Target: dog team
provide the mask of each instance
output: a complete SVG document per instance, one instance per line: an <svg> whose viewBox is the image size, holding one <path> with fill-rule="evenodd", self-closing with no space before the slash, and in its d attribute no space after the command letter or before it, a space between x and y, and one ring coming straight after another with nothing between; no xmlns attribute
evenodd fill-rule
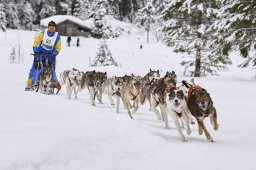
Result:
<svg viewBox="0 0 256 170"><path fill-rule="evenodd" d="M120 105L121 100L124 106L127 111L130 118L132 119L135 112L138 110L139 106L145 104L147 100L150 105L150 110L156 114L157 119L162 120L166 129L169 129L168 120L168 114L172 118L175 126L182 141L187 141L182 131L186 126L186 132L189 136L191 133L190 124L195 124L193 120L195 118L198 124L198 131L201 136L204 133L208 141L213 142L213 140L204 123L205 117L210 117L210 121L215 131L218 130L219 125L217 122L217 113L212 100L208 92L203 88L198 85L196 85L193 79L189 82L183 80L180 86L177 86L177 77L174 71L170 72L167 71L164 77L160 77L159 70L150 70L144 77L132 75L126 75L122 77L115 77L108 78L106 72L100 72L92 71L82 72L74 68L71 70L65 70L60 74L61 84L66 86L67 95L68 99L71 99L72 92L77 100L77 94L86 88L88 89L92 105L95 106L96 97L100 104L102 104L102 95L106 94L112 106L116 105L116 112L119 113ZM117 98L115 103L113 97Z"/></svg>

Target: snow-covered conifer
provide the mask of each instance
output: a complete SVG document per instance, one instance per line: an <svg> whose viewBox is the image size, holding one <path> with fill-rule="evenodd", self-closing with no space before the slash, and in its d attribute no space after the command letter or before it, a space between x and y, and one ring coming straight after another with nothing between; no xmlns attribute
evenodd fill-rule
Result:
<svg viewBox="0 0 256 170"><path fill-rule="evenodd" d="M106 43L106 41L102 41L100 44L98 51L95 58L94 58L92 63L91 64L92 67L103 66L109 66L111 65L118 66L118 64L114 59L112 56L112 55Z"/></svg>
<svg viewBox="0 0 256 170"><path fill-rule="evenodd" d="M17 58L16 51L15 47L13 47L11 52L10 55L9 59L9 63L14 64L17 62Z"/></svg>
<svg viewBox="0 0 256 170"><path fill-rule="evenodd" d="M6 16L4 11L4 7L3 4L0 4L0 29L3 31L7 30L6 29Z"/></svg>
<svg viewBox="0 0 256 170"><path fill-rule="evenodd" d="M230 63L230 60L224 55L219 53L215 54L218 50L216 46L212 42L215 37L211 33L209 29L211 25L218 17L219 13L218 8L218 4L216 0L208 0L203 2L199 0L175 0L171 2L163 12L162 18L165 21L162 29L165 33L166 38L165 39L166 44L174 47L176 52L180 52L185 53L187 57L191 57L194 59L191 61L185 61L181 63L187 68L190 67L194 67L194 69L190 70L188 74L194 76L198 77L207 74L216 74L219 69L224 69L226 64ZM223 68L218 66L223 65Z"/></svg>

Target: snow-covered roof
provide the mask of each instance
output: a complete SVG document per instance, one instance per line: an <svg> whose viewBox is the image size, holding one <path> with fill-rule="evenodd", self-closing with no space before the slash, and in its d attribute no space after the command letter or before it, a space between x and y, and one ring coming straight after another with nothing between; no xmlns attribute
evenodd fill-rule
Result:
<svg viewBox="0 0 256 170"><path fill-rule="evenodd" d="M71 20L70 21L82 26L86 28L91 29L92 27L90 19L84 21L80 19L73 16L65 15L56 15L49 17L41 20L40 23L41 26L43 26L47 27L49 22L52 21L53 21L57 24L58 24L67 20Z"/></svg>

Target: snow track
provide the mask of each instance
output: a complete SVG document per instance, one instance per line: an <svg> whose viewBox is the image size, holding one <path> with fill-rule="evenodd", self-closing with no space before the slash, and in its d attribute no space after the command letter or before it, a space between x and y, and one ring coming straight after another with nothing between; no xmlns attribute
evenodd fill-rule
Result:
<svg viewBox="0 0 256 170"><path fill-rule="evenodd" d="M0 103L0 170L82 170L86 169L95 170L112 170L173 169L178 170L191 169L224 170L228 169L237 170L252 170L256 168L256 164L254 160L256 156L256 138L255 127L256 109L255 105L256 83L252 78L254 74L253 70L232 68L227 72L218 77L208 77L194 80L209 91L217 109L220 128L218 132L214 131L207 119L206 121L207 127L215 142L210 144L204 137L197 134L197 125L192 125L192 134L187 137L188 142L181 142L170 117L169 121L170 129L166 130L163 123L157 119L154 113L150 112L148 104L143 105L134 116L133 121L129 117L126 110L121 109L119 114L115 113L115 107L111 106L105 95L103 99L104 105L96 104L96 107L91 106L87 90L79 94L78 100L72 99L68 101L64 86L59 95L49 96L38 93L24 91L25 82L32 59L27 55L22 65L11 65L7 63L7 57L15 43L18 31L9 31L6 41L0 33L0 50L4 52L0 56L0 92L1 96ZM186 78L180 76L182 69L178 64L180 60L167 47L153 43L145 46L143 51L138 48L143 41L133 37L123 37L116 40L110 40L109 45L113 55L122 64L123 68L99 68L100 70L109 72L109 76L133 73L143 75L151 68L161 68L163 74L168 70L174 70L179 74L178 81ZM98 46L98 40L81 38L82 47L78 49L74 47L69 48L64 46L58 59L57 72L74 67L85 71L93 68L88 68L88 58L93 56ZM32 42L33 32L22 32L25 55L30 53L30 46ZM63 42L67 39L63 38Z"/></svg>

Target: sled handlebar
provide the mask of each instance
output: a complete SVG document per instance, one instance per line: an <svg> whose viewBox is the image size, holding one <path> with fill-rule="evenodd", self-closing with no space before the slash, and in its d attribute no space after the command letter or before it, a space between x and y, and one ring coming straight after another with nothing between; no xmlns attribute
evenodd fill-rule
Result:
<svg viewBox="0 0 256 170"><path fill-rule="evenodd" d="M54 55L50 53L32 53L29 55L33 55L35 57L39 56L50 57L54 57Z"/></svg>

